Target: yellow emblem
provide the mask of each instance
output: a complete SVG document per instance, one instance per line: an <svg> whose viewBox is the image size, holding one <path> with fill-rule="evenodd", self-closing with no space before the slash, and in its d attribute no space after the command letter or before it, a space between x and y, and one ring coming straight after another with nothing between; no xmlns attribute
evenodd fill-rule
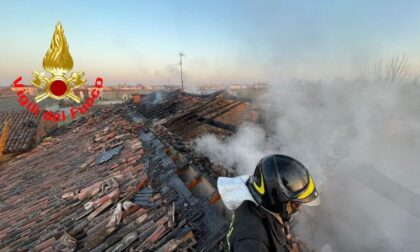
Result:
<svg viewBox="0 0 420 252"><path fill-rule="evenodd" d="M39 102L49 97L59 100L67 97L77 103L79 103L81 99L73 93L73 89L83 86L87 82L83 78L84 72L72 73L70 78L66 78L65 74L73 68L73 60L70 54L68 44L64 34L63 28L60 22L58 22L49 48L43 60L43 68L53 75L49 78L45 77L44 73L34 72L33 73L34 78L31 83L35 86L45 91L44 93L35 97L36 102Z"/></svg>
<svg viewBox="0 0 420 252"><path fill-rule="evenodd" d="M265 193L265 189L264 180L261 172L260 177L260 185L259 187L255 181L254 182L254 186L257 191L262 195L266 194Z"/></svg>

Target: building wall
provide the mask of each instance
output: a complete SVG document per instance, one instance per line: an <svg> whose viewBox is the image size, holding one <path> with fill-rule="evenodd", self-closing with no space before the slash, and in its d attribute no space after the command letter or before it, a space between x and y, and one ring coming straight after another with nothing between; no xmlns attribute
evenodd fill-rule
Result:
<svg viewBox="0 0 420 252"><path fill-rule="evenodd" d="M38 95L38 88L36 87L29 86L26 86L22 87L10 87L10 89L14 94L15 96L16 94L16 93L22 90L24 90L25 93L31 96L35 96Z"/></svg>

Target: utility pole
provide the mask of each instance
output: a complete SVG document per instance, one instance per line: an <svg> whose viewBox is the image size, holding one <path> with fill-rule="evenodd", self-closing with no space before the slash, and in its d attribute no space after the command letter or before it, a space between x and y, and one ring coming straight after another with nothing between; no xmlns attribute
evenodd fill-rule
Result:
<svg viewBox="0 0 420 252"><path fill-rule="evenodd" d="M180 63L179 61L180 67L181 83L181 89L184 90L183 79L182 63L182 57L185 57L185 54L182 52L179 53L180 59Z"/></svg>

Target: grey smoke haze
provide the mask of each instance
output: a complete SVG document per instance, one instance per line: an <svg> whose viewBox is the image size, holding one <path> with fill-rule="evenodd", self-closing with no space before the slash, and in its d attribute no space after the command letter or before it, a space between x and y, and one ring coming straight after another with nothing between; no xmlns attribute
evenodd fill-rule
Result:
<svg viewBox="0 0 420 252"><path fill-rule="evenodd" d="M153 94L153 99L152 104L157 104L162 102L163 98L162 94L161 92L157 92Z"/></svg>
<svg viewBox="0 0 420 252"><path fill-rule="evenodd" d="M296 216L297 223L294 229L297 235L317 251L327 244L323 251L414 251L420 251L420 171L419 167L420 133L420 104L418 100L420 88L410 83L363 80L354 80L331 83L309 82L288 83L276 86L277 88L257 101L261 109L261 125L244 124L236 135L223 142L212 135L207 135L196 141L196 150L208 156L215 162L220 162L228 167L236 169L238 175L252 173L258 160L268 153L281 153L295 157L308 167L315 179L321 198L321 206L305 209Z"/></svg>

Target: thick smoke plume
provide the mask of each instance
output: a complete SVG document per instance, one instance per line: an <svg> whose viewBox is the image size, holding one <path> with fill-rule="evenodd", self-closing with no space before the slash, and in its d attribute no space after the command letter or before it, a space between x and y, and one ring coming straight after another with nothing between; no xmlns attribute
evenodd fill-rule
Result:
<svg viewBox="0 0 420 252"><path fill-rule="evenodd" d="M420 157L420 104L419 99L420 89L414 82L361 79L352 81L337 81L333 83L309 82L300 82L277 85L275 90L256 101L261 109L259 125L246 124L241 127L235 136L222 141L213 135L204 136L196 141L196 150L210 157L212 161L219 162L236 171L238 175L252 173L258 160L268 153L281 153L295 157L307 166L314 177L321 197L321 205L313 208L306 208L295 217L296 223L294 230L296 235L317 251L420 251L420 245Z"/></svg>

